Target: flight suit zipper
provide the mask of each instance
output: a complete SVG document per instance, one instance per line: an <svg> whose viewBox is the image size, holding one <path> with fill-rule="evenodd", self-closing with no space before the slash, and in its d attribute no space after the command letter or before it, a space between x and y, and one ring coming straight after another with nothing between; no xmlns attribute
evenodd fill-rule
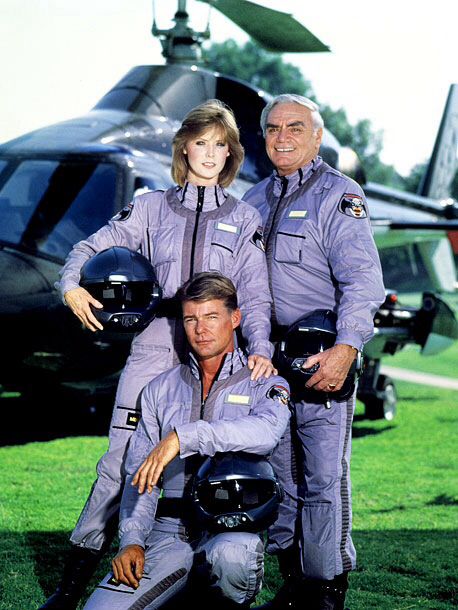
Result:
<svg viewBox="0 0 458 610"><path fill-rule="evenodd" d="M270 228L267 222L268 233L265 242L265 251L268 270L268 279L270 291L272 295L274 294L273 289L271 268L272 270L272 261L273 253L270 247L270 238L276 228L276 218L280 208L283 199L287 191L288 185L288 179L282 175L281 180L282 188L276 206L271 218ZM271 309L271 320L274 325L277 320L275 306L275 301L273 298Z"/></svg>
<svg viewBox="0 0 458 610"><path fill-rule="evenodd" d="M200 216L203 208L205 188L204 186L198 186L198 199L196 209L196 216L192 238L191 252L190 263L190 271L189 278L192 278L194 273L194 260L196 244L198 228L199 224Z"/></svg>
<svg viewBox="0 0 458 610"><path fill-rule="evenodd" d="M199 375L201 386L201 398L200 415L200 419L204 420L204 412L206 403L211 393L215 383L218 379L224 365L225 358L223 358L221 362L220 366L214 377L212 382L210 386L206 397L204 397L204 387L202 375L201 371L199 369Z"/></svg>
<svg viewBox="0 0 458 610"><path fill-rule="evenodd" d="M272 220L270 225L268 234L266 238L265 244L265 248L267 252L267 250L271 235L275 226L275 222L277 214L279 210L281 202L285 195L288 187L288 182L287 178L283 176L281 179L282 186L280 195L274 212L272 216Z"/></svg>

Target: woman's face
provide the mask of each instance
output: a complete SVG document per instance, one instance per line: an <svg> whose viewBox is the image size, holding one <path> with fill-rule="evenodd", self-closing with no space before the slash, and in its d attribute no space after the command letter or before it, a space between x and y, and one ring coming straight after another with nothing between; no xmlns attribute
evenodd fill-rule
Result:
<svg viewBox="0 0 458 610"><path fill-rule="evenodd" d="M212 186L218 184L219 175L225 165L226 159L230 155L228 145L220 129L215 127L211 127L197 138L189 140L184 148L184 152L188 160L188 170L186 178L190 183L200 186Z"/></svg>

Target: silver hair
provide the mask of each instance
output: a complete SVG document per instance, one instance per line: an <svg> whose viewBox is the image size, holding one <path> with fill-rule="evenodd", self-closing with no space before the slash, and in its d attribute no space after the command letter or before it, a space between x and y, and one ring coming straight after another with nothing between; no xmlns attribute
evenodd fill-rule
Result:
<svg viewBox="0 0 458 610"><path fill-rule="evenodd" d="M278 104L295 103L303 106L309 109L311 112L313 128L315 133L324 127L324 122L319 111L319 106L309 98L296 94L280 94L272 99L263 109L261 115L260 122L263 134L265 137L268 116L272 109Z"/></svg>

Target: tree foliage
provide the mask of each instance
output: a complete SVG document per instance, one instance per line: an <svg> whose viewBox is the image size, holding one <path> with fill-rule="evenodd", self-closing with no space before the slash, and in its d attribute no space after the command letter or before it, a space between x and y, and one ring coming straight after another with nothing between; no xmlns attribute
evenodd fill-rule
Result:
<svg viewBox="0 0 458 610"><path fill-rule="evenodd" d="M405 179L405 186L408 191L415 193L417 192L427 167L427 162L423 162L415 165L412 169L409 175Z"/></svg>
<svg viewBox="0 0 458 610"><path fill-rule="evenodd" d="M251 41L240 47L234 40L228 40L222 43L214 43L204 51L204 61L207 68L244 80L256 87L274 95L287 92L300 94L317 101L311 83L305 79L298 67L283 61L281 55L266 52ZM326 126L342 145L351 147L358 155L364 167L368 180L381 183L398 188L405 188L404 179L398 174L393 166L384 164L379 158L383 145L383 131L374 131L370 120L364 118L352 126L344 109L340 108L336 110L325 104L320 104L320 110Z"/></svg>
<svg viewBox="0 0 458 610"><path fill-rule="evenodd" d="M208 68L246 81L256 87L274 95L286 92L299 94L309 97L314 94L310 84L303 76L299 68L283 61L280 55L266 52L249 40L242 48L235 41L230 39L222 43L213 43L203 54L204 62Z"/></svg>

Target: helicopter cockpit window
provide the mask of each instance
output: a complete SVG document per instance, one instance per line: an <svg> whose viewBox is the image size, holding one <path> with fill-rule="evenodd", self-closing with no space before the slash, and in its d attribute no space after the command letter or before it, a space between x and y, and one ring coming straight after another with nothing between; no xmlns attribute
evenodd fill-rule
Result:
<svg viewBox="0 0 458 610"><path fill-rule="evenodd" d="M48 178L56 166L56 162L50 161L25 161L17 165L11 162L11 167L5 168L0 177L0 206L1 212L0 235L1 239L12 243L19 244L23 233L36 207L36 203L40 200L48 185Z"/></svg>
<svg viewBox="0 0 458 610"><path fill-rule="evenodd" d="M169 184L165 185L162 180L156 180L150 177L139 176L135 178L134 187L134 191L133 196L135 197L143 194L147 192L156 190L157 189L164 189L169 187Z"/></svg>
<svg viewBox="0 0 458 610"><path fill-rule="evenodd" d="M23 161L10 173L6 167L0 175L0 206L2 217L0 225L0 240L34 249L61 259L65 257L74 244L97 230L112 216L116 208L116 166L94 160L80 162L36 159Z"/></svg>

